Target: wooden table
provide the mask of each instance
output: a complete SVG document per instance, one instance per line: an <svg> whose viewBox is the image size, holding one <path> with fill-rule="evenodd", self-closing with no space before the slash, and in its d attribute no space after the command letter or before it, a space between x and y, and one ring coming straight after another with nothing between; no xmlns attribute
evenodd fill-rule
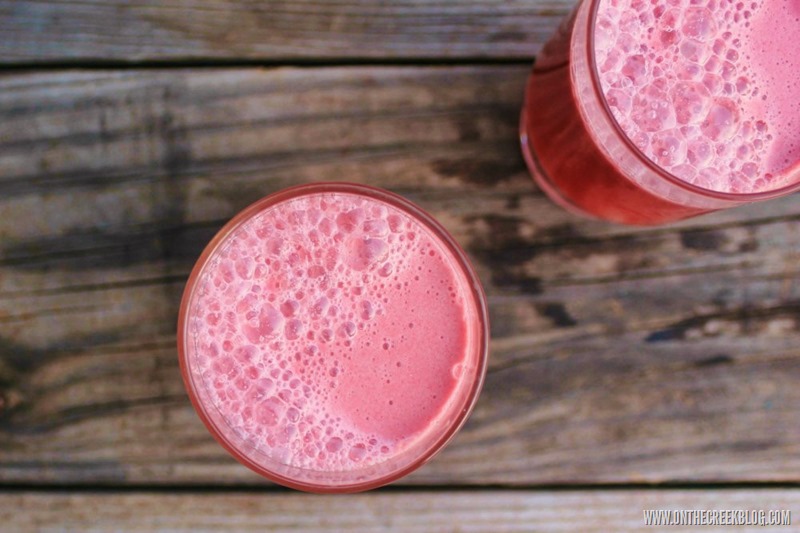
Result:
<svg viewBox="0 0 800 533"><path fill-rule="evenodd" d="M632 228L575 218L554 206L533 186L520 157L516 131L523 86L533 55L569 8L570 0L144 0L0 0L0 523L1 530L224 530L389 531L654 531L643 526L643 509L791 509L800 522L800 198L791 197L658 228ZM488 293L492 320L491 362L484 392L467 426L436 460L391 487L354 497L317 497L274 487L234 461L213 441L191 408L180 381L175 346L176 312L187 274L204 245L229 217L256 199L285 186L320 180L347 180L386 187L420 204L449 228L474 261Z"/></svg>

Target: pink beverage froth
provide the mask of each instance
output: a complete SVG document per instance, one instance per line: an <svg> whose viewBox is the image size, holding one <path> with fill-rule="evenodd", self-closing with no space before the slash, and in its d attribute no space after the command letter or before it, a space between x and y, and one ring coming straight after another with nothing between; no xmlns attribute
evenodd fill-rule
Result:
<svg viewBox="0 0 800 533"><path fill-rule="evenodd" d="M353 185L323 184L292 189L253 207L233 221L201 259L185 296L183 319L182 364L194 403L214 434L242 462L273 480L298 488L317 491L360 490L388 482L418 466L447 441L464 420L476 396L485 370L486 316L482 293L462 252L434 221L406 202L384 191Z"/></svg>
<svg viewBox="0 0 800 533"><path fill-rule="evenodd" d="M661 168L697 187L729 193L752 193L782 188L798 180L800 157L800 55L797 51L797 39L800 34L800 0L600 0L596 15L594 47L602 91L615 120L637 148Z"/></svg>

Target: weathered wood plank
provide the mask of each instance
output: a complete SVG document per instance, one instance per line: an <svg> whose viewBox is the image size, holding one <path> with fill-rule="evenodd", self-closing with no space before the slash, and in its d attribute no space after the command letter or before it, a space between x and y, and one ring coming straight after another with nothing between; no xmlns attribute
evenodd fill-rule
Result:
<svg viewBox="0 0 800 533"><path fill-rule="evenodd" d="M0 5L0 63L21 63L41 61L107 60L130 61L155 60L259 60L272 61L303 60L334 61L338 59L471 58L517 58L527 60L533 56L575 2L570 0L408 0L401 2L381 2L373 0L316 1L193 0L188 2L109 0L62 1L54 0L17 1L1 0Z"/></svg>
<svg viewBox="0 0 800 533"><path fill-rule="evenodd" d="M76 531L96 532L107 531L295 531L299 532L338 531L380 532L391 531L416 532L587 532L615 532L620 533L665 530L679 532L735 530L739 532L774 531L795 531L797 526L713 526L685 525L656 528L645 525L644 510L722 510L765 511L764 520L773 520L768 511L796 511L800 503L800 490L763 489L759 490L662 490L562 491L378 492L346 497L274 493L213 494L199 493L166 494L160 493L0 493L0 518L8 529L19 532ZM775 515L774 520L783 520L782 515Z"/></svg>
<svg viewBox="0 0 800 533"><path fill-rule="evenodd" d="M171 483L258 484L263 482L225 455L199 423L182 391L174 348L175 315L184 280L202 247L227 218L259 197L287 185L321 179L345 179L388 187L420 203L452 231L474 260L488 292L493 322L491 367L486 387L472 419L448 450L403 483L437 485L663 482L668 481L800 481L800 390L796 386L800 371L800 207L794 197L654 229L630 228L574 218L549 203L533 187L523 168L516 141L516 118L527 68L501 67L440 68L214 69L14 75L0 79L0 386L0 480L7 483Z"/></svg>

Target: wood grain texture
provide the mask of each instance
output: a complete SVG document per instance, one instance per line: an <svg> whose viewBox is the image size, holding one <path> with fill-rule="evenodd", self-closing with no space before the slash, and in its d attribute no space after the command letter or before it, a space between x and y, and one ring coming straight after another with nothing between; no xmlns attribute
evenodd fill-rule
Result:
<svg viewBox="0 0 800 533"><path fill-rule="evenodd" d="M260 484L265 482L230 459L201 426L182 390L174 347L177 306L186 276L201 249L225 220L257 198L290 184L341 178L385 187L409 197L437 217L469 252L488 291L493 334L490 371L478 407L466 427L440 456L401 483L430 486L446 485L738 481L800 481L800 282L800 205L794 196L652 230L578 219L553 206L534 188L519 156L516 128L526 67L456 67L150 70L11 75L0 78L0 480L5 483L170 484Z"/></svg>
<svg viewBox="0 0 800 533"><path fill-rule="evenodd" d="M272 61L305 60L324 61L370 59L532 58L575 2L571 0L414 0L393 1L365 0L206 0L174 1L86 0L80 1L38 0L30 1L0 0L0 63L48 62L86 60L149 61L180 60L253 60Z"/></svg>
<svg viewBox="0 0 800 533"><path fill-rule="evenodd" d="M666 531L681 533L698 531L777 532L796 531L796 526L716 526L645 527L643 511L652 509L745 510L797 510L800 505L800 490L711 490L707 491L657 490L527 492L523 491L417 492L378 492L348 497L253 493L235 494L183 493L177 495L157 493L34 493L0 494L0 518L8 529L19 532L79 531L92 532L115 531L285 531L308 532L331 531L388 532L484 532L509 533L564 532L587 533Z"/></svg>

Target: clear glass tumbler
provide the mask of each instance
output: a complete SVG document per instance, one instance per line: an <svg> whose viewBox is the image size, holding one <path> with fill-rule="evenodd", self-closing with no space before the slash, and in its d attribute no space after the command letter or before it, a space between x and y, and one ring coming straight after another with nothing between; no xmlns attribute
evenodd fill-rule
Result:
<svg viewBox="0 0 800 533"><path fill-rule="evenodd" d="M319 183L289 188L271 195L246 208L221 229L201 255L188 279L178 317L178 350L180 367L190 400L211 434L238 461L270 480L300 490L316 492L352 492L371 489L397 479L420 467L447 444L466 420L476 402L486 373L489 333L487 304L481 285L465 253L443 227L426 212L398 195L374 187L344 183Z"/></svg>
<svg viewBox="0 0 800 533"><path fill-rule="evenodd" d="M794 169L798 177L787 186L762 192L742 194L715 191L695 186L669 173L649 159L630 141L613 116L601 89L594 52L594 24L600 0L584 0L575 7L537 57L527 85L520 127L522 150L533 179L554 202L570 211L581 215L635 225L655 225L784 195L800 189L800 170Z"/></svg>

